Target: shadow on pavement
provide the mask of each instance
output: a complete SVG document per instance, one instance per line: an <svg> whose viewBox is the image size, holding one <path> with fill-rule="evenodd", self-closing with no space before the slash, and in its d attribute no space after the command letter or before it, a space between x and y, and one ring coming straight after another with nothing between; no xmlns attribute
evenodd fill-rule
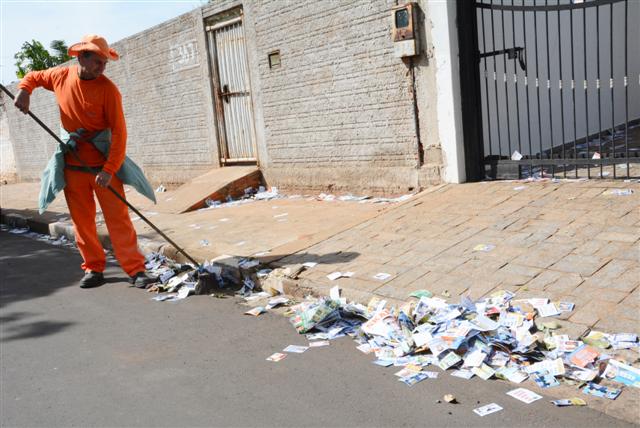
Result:
<svg viewBox="0 0 640 428"><path fill-rule="evenodd" d="M80 264L81 260L77 253L68 249L37 242L7 233L0 232L0 271L2 275L0 282L0 308L4 309L0 321L2 328L2 342L46 336L57 333L71 326L74 322L46 321L30 321L28 319L42 315L30 312L6 312L6 308L12 304L19 302L48 296L66 287L77 285L81 271L71 267ZM34 276L38 278L37 282L33 280Z"/></svg>

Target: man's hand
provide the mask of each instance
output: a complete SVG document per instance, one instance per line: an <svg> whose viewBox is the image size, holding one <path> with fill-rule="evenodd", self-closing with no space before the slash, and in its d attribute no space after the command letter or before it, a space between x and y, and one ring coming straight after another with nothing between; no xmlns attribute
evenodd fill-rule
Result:
<svg viewBox="0 0 640 428"><path fill-rule="evenodd" d="M103 171L100 171L96 176L96 184L97 184L102 187L106 187L110 184L112 177L111 175Z"/></svg>
<svg viewBox="0 0 640 428"><path fill-rule="evenodd" d="M29 113L30 99L30 93L23 89L20 89L15 97L14 104L19 110L25 114Z"/></svg>

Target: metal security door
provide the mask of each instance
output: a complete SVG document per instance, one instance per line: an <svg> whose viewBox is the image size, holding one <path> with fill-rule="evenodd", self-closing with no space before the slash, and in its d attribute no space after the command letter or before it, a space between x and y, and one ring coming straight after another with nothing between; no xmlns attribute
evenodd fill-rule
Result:
<svg viewBox="0 0 640 428"><path fill-rule="evenodd" d="M464 105L466 150L475 157L478 167L467 163L467 169L475 179L486 178L559 177L565 178L620 177L640 177L640 45L634 41L639 40L640 1L629 0L458 0L458 10L464 23L461 33L461 70L463 91L468 101L466 111Z"/></svg>
<svg viewBox="0 0 640 428"><path fill-rule="evenodd" d="M255 135L253 119L249 75L246 57L245 38L242 23L242 16L221 23L207 27L209 46L213 72L214 86L214 95L218 128L218 137L221 161L224 164L240 162L256 162L255 145Z"/></svg>

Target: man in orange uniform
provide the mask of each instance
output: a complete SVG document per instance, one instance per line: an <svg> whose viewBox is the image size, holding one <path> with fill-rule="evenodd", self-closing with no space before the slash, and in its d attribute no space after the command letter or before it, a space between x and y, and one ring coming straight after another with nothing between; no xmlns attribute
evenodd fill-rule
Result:
<svg viewBox="0 0 640 428"><path fill-rule="evenodd" d="M78 64L67 67L57 67L42 71L29 72L22 80L14 104L24 113L28 113L31 92L39 86L54 92L59 105L62 127L70 133L82 129L89 131L76 141L76 153L93 171L87 171L70 152L64 155L64 193L74 226L78 248L83 258L82 269L86 272L79 285L83 288L97 287L105 283L103 273L106 262L104 251L98 238L95 220L96 211L94 192L100 204L116 257L134 285L142 287L154 281L145 271L145 258L138 250L136 233L130 219L127 206L106 187L110 185L124 198L123 183L115 174L120 168L125 158L127 133L120 92L114 83L103 74L109 60L116 60L120 57L107 43L105 39L96 35L87 35L78 43L69 47L69 55L78 57ZM111 129L111 145L106 158L91 142L91 136L105 129Z"/></svg>

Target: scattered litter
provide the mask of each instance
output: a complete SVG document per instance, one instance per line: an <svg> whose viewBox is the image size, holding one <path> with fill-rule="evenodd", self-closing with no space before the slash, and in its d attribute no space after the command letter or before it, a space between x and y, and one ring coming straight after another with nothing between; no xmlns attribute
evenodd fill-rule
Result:
<svg viewBox="0 0 640 428"><path fill-rule="evenodd" d="M376 360L371 363L384 367L388 367L392 365L393 365L393 361L389 360Z"/></svg>
<svg viewBox="0 0 640 428"><path fill-rule="evenodd" d="M620 395L621 391L620 389L610 388L602 385L598 385L593 383L589 383L582 389L583 393L594 396L614 400Z"/></svg>
<svg viewBox="0 0 640 428"><path fill-rule="evenodd" d="M228 222L229 220L229 218L222 218L218 220L221 222Z"/></svg>
<svg viewBox="0 0 640 428"><path fill-rule="evenodd" d="M331 343L327 340L320 340L318 341L313 341L309 342L309 347L320 347L329 346L330 344Z"/></svg>
<svg viewBox="0 0 640 428"><path fill-rule="evenodd" d="M537 310L540 317L550 317L559 315L561 313L555 305L556 304L550 303L545 304L540 306L537 306L536 309Z"/></svg>
<svg viewBox="0 0 640 428"><path fill-rule="evenodd" d="M372 348L371 347L367 342L356 347L358 350L366 354L373 352Z"/></svg>
<svg viewBox="0 0 640 428"><path fill-rule="evenodd" d="M204 239L203 239L199 241L199 245L202 247L206 247L210 246L210 242L208 240Z"/></svg>
<svg viewBox="0 0 640 428"><path fill-rule="evenodd" d="M287 355L283 353L275 353L265 359L268 361L277 362L278 362L286 358Z"/></svg>
<svg viewBox="0 0 640 428"><path fill-rule="evenodd" d="M503 410L503 408L499 405L495 403L493 403L474 409L473 411L480 416L484 416Z"/></svg>
<svg viewBox="0 0 640 428"><path fill-rule="evenodd" d="M308 346L290 345L283 349L283 352L292 353L303 353L309 348Z"/></svg>
<svg viewBox="0 0 640 428"><path fill-rule="evenodd" d="M543 398L543 397L531 391L524 388L518 388L513 390L506 393L506 394L523 402L527 404L530 404L535 401Z"/></svg>
<svg viewBox="0 0 640 428"><path fill-rule="evenodd" d="M523 156L519 151L515 150L511 156L511 160L519 161L520 160L524 157Z"/></svg>
<svg viewBox="0 0 640 428"><path fill-rule="evenodd" d="M342 277L349 278L347 277L351 277L356 273L352 272L340 272L336 271L326 276L327 278L333 281L338 279Z"/></svg>
<svg viewBox="0 0 640 428"><path fill-rule="evenodd" d="M570 363L577 367L584 368L588 365L592 363L600 354L596 349L592 347L587 345L583 345L578 348L568 355L568 359Z"/></svg>
<svg viewBox="0 0 640 428"><path fill-rule="evenodd" d="M475 246L474 245L473 250L475 252L489 252L495 249L495 245L491 244L479 244Z"/></svg>
<svg viewBox="0 0 640 428"><path fill-rule="evenodd" d="M633 194L634 193L633 189L613 189L604 192L605 195L624 196L628 196Z"/></svg>
<svg viewBox="0 0 640 428"><path fill-rule="evenodd" d="M9 233L16 234L24 234L28 232L29 232L30 229L27 227L23 228L13 228L9 230Z"/></svg>
<svg viewBox="0 0 640 428"><path fill-rule="evenodd" d="M466 379L471 379L474 375L472 371L464 369L460 369L452 372L451 373L452 376L461 378Z"/></svg>
<svg viewBox="0 0 640 428"><path fill-rule="evenodd" d="M546 388L555 387L560 385L559 381L552 375L543 375L537 374L533 376L533 379L538 386L542 388Z"/></svg>
<svg viewBox="0 0 640 428"><path fill-rule="evenodd" d="M515 191L520 191L526 189L526 186L517 186L512 189Z"/></svg>
<svg viewBox="0 0 640 428"><path fill-rule="evenodd" d="M378 273L372 277L377 280L384 281L390 278L392 275L388 273L386 273L380 272L382 273Z"/></svg>
<svg viewBox="0 0 640 428"><path fill-rule="evenodd" d="M209 296L214 297L220 299L226 299L231 297L230 295L222 293L213 293Z"/></svg>
<svg viewBox="0 0 640 428"><path fill-rule="evenodd" d="M601 156L599 152L594 152L593 157L592 155L592 159L601 159Z"/></svg>
<svg viewBox="0 0 640 428"><path fill-rule="evenodd" d="M640 369L628 365L614 359L610 359L604 372L603 377L623 384L637 388L640 388Z"/></svg>
<svg viewBox="0 0 640 428"><path fill-rule="evenodd" d="M250 302L263 299L271 296L272 295L267 292L262 291L262 292L255 293L251 293L243 297L245 301Z"/></svg>
<svg viewBox="0 0 640 428"><path fill-rule="evenodd" d="M248 315L257 316L261 314L266 312L266 310L264 307L258 306L259 307L255 307L250 310L245 312L244 314Z"/></svg>
<svg viewBox="0 0 640 428"><path fill-rule="evenodd" d="M414 372L404 377L400 377L399 381L403 382L404 383L409 386L412 386L426 379L431 378L431 373L435 373L437 377L437 373L433 372L429 373L430 372Z"/></svg>
<svg viewBox="0 0 640 428"><path fill-rule="evenodd" d="M318 263L316 262L306 262L301 265L307 268L311 268L315 267Z"/></svg>
<svg viewBox="0 0 640 428"><path fill-rule="evenodd" d="M282 213L280 214L275 215L272 217L276 218L280 218L288 216L288 213Z"/></svg>
<svg viewBox="0 0 640 428"><path fill-rule="evenodd" d="M265 309L270 310L280 305L282 305L286 304L290 302L290 299L286 297L276 297L274 298L269 300L267 305Z"/></svg>
<svg viewBox="0 0 640 428"><path fill-rule="evenodd" d="M177 293L168 293L164 294L160 294L156 296L155 296L150 300L158 301L160 302L174 299L176 297Z"/></svg>
<svg viewBox="0 0 640 428"><path fill-rule="evenodd" d="M579 398L575 397L567 399L560 399L551 401L554 405L559 407L574 406L586 406L587 403L583 400Z"/></svg>
<svg viewBox="0 0 640 428"><path fill-rule="evenodd" d="M558 310L561 312L569 312L573 311L574 307L575 307L574 303L568 302L559 302L557 306Z"/></svg>
<svg viewBox="0 0 640 428"><path fill-rule="evenodd" d="M156 188L155 192L157 193L161 193L166 192L166 187L161 184L160 186Z"/></svg>
<svg viewBox="0 0 640 428"><path fill-rule="evenodd" d="M268 191L262 186L260 186L257 193L254 196L256 200L267 200L274 199L279 197L279 195L277 187L273 187Z"/></svg>
<svg viewBox="0 0 640 428"><path fill-rule="evenodd" d="M451 394L448 394L444 395L443 399L445 402L454 404L457 402L455 396Z"/></svg>
<svg viewBox="0 0 640 428"><path fill-rule="evenodd" d="M426 290L418 290L409 294L409 297L414 297L420 299L424 297L429 298L433 296L433 295L430 291Z"/></svg>

